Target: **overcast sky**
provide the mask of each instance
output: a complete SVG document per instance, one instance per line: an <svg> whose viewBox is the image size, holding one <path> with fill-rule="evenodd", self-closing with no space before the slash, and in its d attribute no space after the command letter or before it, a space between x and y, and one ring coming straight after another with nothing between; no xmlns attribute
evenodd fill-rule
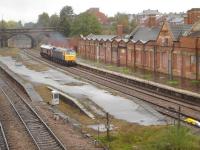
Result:
<svg viewBox="0 0 200 150"><path fill-rule="evenodd" d="M8 20L15 20L17 21L22 20L23 24L25 22L31 22L29 21L36 22L37 20L37 16L43 12L46 12L51 15L55 13L59 14L60 11L63 6L67 5L72 6L75 13L77 14L86 10L91 7L99 7L102 12L109 16L112 16L118 12L123 12L132 14L133 13L138 13L146 9L157 9L161 12L178 12L187 11L188 9L200 7L200 0L0 0L0 15L3 16L3 19Z"/></svg>

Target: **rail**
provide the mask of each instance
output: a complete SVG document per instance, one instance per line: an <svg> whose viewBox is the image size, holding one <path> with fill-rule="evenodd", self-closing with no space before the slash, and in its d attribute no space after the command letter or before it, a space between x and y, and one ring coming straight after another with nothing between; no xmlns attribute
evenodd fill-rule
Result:
<svg viewBox="0 0 200 150"><path fill-rule="evenodd" d="M101 76L101 74L95 73L88 71L90 70L85 70L80 68L70 67L65 67L59 64L51 62L45 59L42 59L38 56L33 56L36 54L31 54L25 53L28 55L32 58L47 64L48 65L52 67L54 67L60 71L72 74L73 75L79 76L86 79L87 80L104 86L113 89L130 96L135 97L136 97L141 100L150 103L155 106L157 110L161 113L176 119L178 119L177 117L179 113L178 111L178 107L181 106L182 110L180 114L181 116L181 120L184 121L184 118L191 117L199 121L200 117L199 118L197 114L199 114L200 112L200 107L191 105L189 102L189 104L184 101L178 101L175 97L173 100L170 98L165 99L165 96L161 96L157 93L154 93L133 87L129 85L127 85L127 82L117 81L111 80L113 79L106 78L104 78L108 76ZM140 95L143 94L143 96L137 96ZM151 100L156 99L153 101ZM165 103L165 105L162 104Z"/></svg>
<svg viewBox="0 0 200 150"><path fill-rule="evenodd" d="M8 100L11 104L15 111L18 115L21 121L22 121L28 132L32 138L35 144L39 150L48 149L59 149L66 150L66 148L64 146L51 130L46 124L35 111L13 87L12 88L7 84L4 81L4 85L0 87L0 88Z"/></svg>
<svg viewBox="0 0 200 150"><path fill-rule="evenodd" d="M4 131L2 124L0 122L0 150L9 150L9 148L6 137Z"/></svg>

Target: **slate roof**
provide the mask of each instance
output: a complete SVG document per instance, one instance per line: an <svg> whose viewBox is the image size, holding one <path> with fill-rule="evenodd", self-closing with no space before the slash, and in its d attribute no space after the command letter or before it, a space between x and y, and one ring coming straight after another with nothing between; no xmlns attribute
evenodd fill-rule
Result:
<svg viewBox="0 0 200 150"><path fill-rule="evenodd" d="M144 11L138 14L140 15L160 15L161 13L157 10L153 10L147 9L149 10L142 10Z"/></svg>
<svg viewBox="0 0 200 150"><path fill-rule="evenodd" d="M84 38L86 38L90 40L100 40L98 41L102 40L107 41L105 40L110 40L110 41L117 37L116 35L99 35L89 34L89 35Z"/></svg>
<svg viewBox="0 0 200 150"><path fill-rule="evenodd" d="M200 31L196 31L189 34L191 35L188 36L193 37L200 37Z"/></svg>
<svg viewBox="0 0 200 150"><path fill-rule="evenodd" d="M175 17L177 18L173 18L168 22L179 24L184 24L184 18L182 17Z"/></svg>
<svg viewBox="0 0 200 150"><path fill-rule="evenodd" d="M172 33L174 37L174 40L177 41L178 41L179 38L184 35L191 30L192 26L193 25L185 25L187 24L179 25L172 25L170 24L169 26Z"/></svg>
<svg viewBox="0 0 200 150"><path fill-rule="evenodd" d="M155 27L151 28L147 27L138 27L135 31L131 33L129 37L134 41L140 41L144 43L149 41L152 40L156 40L161 28L162 27Z"/></svg>
<svg viewBox="0 0 200 150"><path fill-rule="evenodd" d="M129 36L130 40L131 38L133 42L134 40L135 42L140 41L144 43L145 43L151 40L156 40L158 36L161 29L161 25L160 27L151 27L153 28L145 27L139 27L134 30ZM192 25L184 25L186 24L177 25L169 24L169 27L171 31L174 38L174 41L178 41L181 36L186 35L187 35L188 31L189 33L192 28Z"/></svg>

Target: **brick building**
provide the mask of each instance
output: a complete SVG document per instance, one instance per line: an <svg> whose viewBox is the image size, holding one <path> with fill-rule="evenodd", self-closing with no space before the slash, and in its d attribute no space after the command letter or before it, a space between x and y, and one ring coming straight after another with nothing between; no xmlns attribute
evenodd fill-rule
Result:
<svg viewBox="0 0 200 150"><path fill-rule="evenodd" d="M121 38L117 36L113 35L95 35L91 34L85 37L81 38L79 43L78 50L81 57L88 59L93 58L93 60L114 64L118 66L136 67L153 71L181 77L200 80L200 39L199 41L200 33L200 22L193 25L172 25L165 21L161 26L153 27L138 27L126 38Z"/></svg>
<svg viewBox="0 0 200 150"><path fill-rule="evenodd" d="M108 24L108 18L104 13L100 12L99 8L91 8L86 11L87 12L93 14L95 16L96 16L97 19L100 23L106 25L104 24Z"/></svg>
<svg viewBox="0 0 200 150"><path fill-rule="evenodd" d="M184 18L185 24L193 24L198 21L200 20L200 8L193 8L189 10L188 9L187 14Z"/></svg>

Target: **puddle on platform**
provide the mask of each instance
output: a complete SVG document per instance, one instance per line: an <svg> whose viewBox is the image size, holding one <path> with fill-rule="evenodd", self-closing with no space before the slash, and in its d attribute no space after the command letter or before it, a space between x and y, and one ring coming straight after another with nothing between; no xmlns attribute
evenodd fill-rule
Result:
<svg viewBox="0 0 200 150"><path fill-rule="evenodd" d="M125 120L129 122L138 123L142 125L150 125L165 124L163 120L163 116L159 114L156 115L152 113L148 110L128 99L119 96L115 96L113 95L109 92L105 90L100 89L92 85L82 81L80 81L70 76L64 74L58 71L50 69L46 71L38 72L29 69L24 66L25 65L19 66L15 66L15 60L14 60L10 57L0 57L0 61L8 66L12 71L33 82L49 85L58 89L60 89L70 95L80 100L89 99L91 100L100 107L104 109L105 112L107 112L116 118L119 119ZM148 109L153 109L149 107Z"/></svg>

